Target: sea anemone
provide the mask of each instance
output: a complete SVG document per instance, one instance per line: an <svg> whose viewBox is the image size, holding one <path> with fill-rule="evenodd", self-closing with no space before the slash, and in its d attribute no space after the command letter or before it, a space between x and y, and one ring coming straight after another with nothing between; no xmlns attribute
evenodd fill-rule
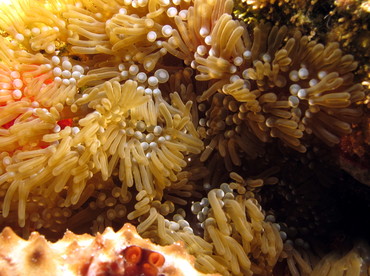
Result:
<svg viewBox="0 0 370 276"><path fill-rule="evenodd" d="M351 133L352 124L360 121L365 97L364 87L355 81L353 72L358 65L351 54L344 54L337 43L321 44L296 30L262 21L252 26L232 16L234 1L179 0L119 1L96 0L39 2L20 0L5 7L0 19L0 199L2 206L1 226L10 225L27 236L31 230L38 230L55 238L68 228L80 231L103 232L106 226L120 227L125 222L136 224L138 233L162 245L183 241L191 254L195 255L197 268L206 273L220 272L225 275L269 275L283 259L293 273L298 270L293 262L298 261L302 275L315 271L315 262L302 258L299 251L286 242L280 225L263 210L262 188L268 191L270 185L284 185L275 176L280 166L267 167L272 157L268 145L278 145L280 152L304 153L319 140L329 146L338 145L341 136ZM260 170L251 172L252 162L259 162Z"/></svg>

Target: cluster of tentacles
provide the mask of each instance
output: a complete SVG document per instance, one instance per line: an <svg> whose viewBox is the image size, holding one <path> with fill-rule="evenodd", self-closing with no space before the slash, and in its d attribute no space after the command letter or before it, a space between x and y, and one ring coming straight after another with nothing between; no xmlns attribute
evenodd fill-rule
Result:
<svg viewBox="0 0 370 276"><path fill-rule="evenodd" d="M195 267L205 273L220 273L224 275L268 275L282 266L288 267L292 274L307 275L322 271L323 262L303 238L330 214L330 210L315 221L316 225L304 224L321 212L316 195L328 188L319 184L308 189L304 178L308 175L304 165L315 162L315 156L320 155L318 142L331 147L339 143L341 136L351 134L352 125L361 121L366 97L364 87L353 79L358 64L350 54L344 54L337 43L321 44L296 30L264 22L250 26L232 16L234 1L178 0L84 0L42 1L20 0L3 7L0 17L0 196L2 207L1 226L12 226L25 237L34 229L52 237L58 237L68 228L78 232L102 232L109 226L120 228L126 221L136 225L139 234L164 246L182 241L190 254L195 255ZM368 264L360 249L346 259L354 271L366 271ZM280 198L309 206L292 212L281 202L287 216L273 210ZM332 257L328 270L344 272L334 264L342 257ZM296 167L303 175L287 170L286 166Z"/></svg>

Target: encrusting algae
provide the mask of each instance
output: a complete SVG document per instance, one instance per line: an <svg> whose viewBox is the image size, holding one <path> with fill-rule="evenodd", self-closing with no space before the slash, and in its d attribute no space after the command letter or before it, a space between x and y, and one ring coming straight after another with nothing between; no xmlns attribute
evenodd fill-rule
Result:
<svg viewBox="0 0 370 276"><path fill-rule="evenodd" d="M299 238L293 244L287 225L279 220L278 211L265 210L269 188L286 186L283 170L290 155L303 162L322 147L337 145L368 112L366 104L367 90L353 75L358 66L353 56L343 52L338 42L320 43L297 29L261 20L250 24L239 11L233 16L234 2L230 0L121 0L41 1L20 0L1 6L0 25L0 199L2 206L1 226L10 226L25 237L34 229L56 239L68 228L78 232L103 232L108 225L119 229L126 221L134 224L139 234L161 245L168 245L182 240L191 255L195 256L195 267L203 273L219 273L223 275L282 275L287 272L297 275L369 275L369 252L366 243L359 243L348 253L335 251L326 256L313 250L314 245ZM281 193L287 198L303 192L289 182L289 190Z"/></svg>

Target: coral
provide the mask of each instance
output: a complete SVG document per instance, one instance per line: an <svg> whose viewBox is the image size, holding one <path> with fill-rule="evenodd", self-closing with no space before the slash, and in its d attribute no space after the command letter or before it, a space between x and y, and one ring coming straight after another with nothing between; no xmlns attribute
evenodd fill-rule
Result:
<svg viewBox="0 0 370 276"><path fill-rule="evenodd" d="M0 263L3 275L20 275L27 273L34 275L69 275L106 275L104 274L131 276L137 275L154 276L159 275L178 276L187 274L196 275L206 275L196 271L193 267L193 259L180 244L162 247L141 238L131 224L125 224L119 231L115 232L109 227L104 232L94 237L88 234L78 235L71 232L66 232L62 239L52 244L35 231L28 240L21 239L9 228L5 228L0 234L0 240L2 244L0 251L1 256Z"/></svg>
<svg viewBox="0 0 370 276"><path fill-rule="evenodd" d="M335 27L325 41L317 24L324 16L322 9L328 2L280 1L249 1L245 3L216 0L140 0L134 1L82 0L38 1L21 0L3 7L0 17L0 199L2 207L1 226L10 226L26 237L35 229L55 240L68 228L78 233L103 232L106 227L120 228L124 222L134 223L139 234L164 246L182 240L190 254L196 256L195 267L205 273L221 273L225 275L270 275L282 265L294 274L308 274L315 270L319 256L313 249L318 243L315 238L327 235L320 225L334 226L338 222L335 205L342 198L334 191L345 182L332 166L330 146L343 152L360 151L351 128L367 123L364 119L368 102L368 79L366 62L360 59L360 69L353 55L362 51L346 53L340 48L350 46L355 40L335 42ZM145 267L137 266L142 260L140 248L128 247L125 256L135 273L153 274L162 261L160 255L145 254ZM270 9L275 11L263 20L259 14ZM362 265L357 255L348 262ZM278 14L285 14L280 23L276 23ZM338 260L330 256L324 259L334 263ZM321 10L314 20L310 21L316 10ZM294 18L292 10L301 10ZM343 12L338 2L336 12ZM292 26L303 25L300 31Z"/></svg>

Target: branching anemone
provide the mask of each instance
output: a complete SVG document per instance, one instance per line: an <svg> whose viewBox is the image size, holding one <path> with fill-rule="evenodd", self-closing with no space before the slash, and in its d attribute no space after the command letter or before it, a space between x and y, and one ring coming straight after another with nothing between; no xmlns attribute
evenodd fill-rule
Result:
<svg viewBox="0 0 370 276"><path fill-rule="evenodd" d="M256 148L249 149L243 132L249 131L262 142L267 142L273 137L277 137L290 147L302 152L306 151L304 140L308 135L313 134L329 145L338 144L341 135L351 132L351 124L361 117L361 108L355 105L365 97L362 85L354 83L352 71L358 66L351 55L343 55L336 42L325 46L310 40L297 31L291 37L287 37L287 27L273 27L266 23L261 23L254 28L252 39L245 27L235 28L231 26L232 18L225 15L217 24L209 39L211 44L208 54L200 55L195 58L196 68L200 73L195 78L199 80L209 80L213 84L197 99L203 102L216 92L232 96L223 98L217 95L217 100L213 99L210 109L206 112L205 125L210 129L209 133L223 133L212 138L210 148L217 146L221 154L225 157L227 149L230 157L235 165L240 165L241 161L237 153L242 152L251 156L256 156ZM220 37L227 37L228 45L224 46L227 50L217 49L223 44L216 40ZM216 106L223 106L228 112L217 112Z"/></svg>
<svg viewBox="0 0 370 276"><path fill-rule="evenodd" d="M206 273L218 272L224 275L270 275L278 266L286 264L293 274L307 275L316 270L317 259L312 260L286 242L280 226L262 207L259 192L265 184L274 185L280 181L269 171L253 178L246 174L250 160L266 157L266 145L278 141L297 152L304 154L315 136L329 147L339 143L340 136L351 132L351 124L361 119L365 91L361 84L354 82L353 71L358 67L352 55L344 54L337 43L321 44L294 30L264 22L249 26L232 16L234 2L230 0L122 0L41 1L19 0L5 7L0 17L0 199L2 205L1 226L10 225L26 236L34 229L56 238L68 228L80 231L102 232L106 226L120 227L126 221L135 224L140 234L162 245L182 241L196 258L196 268ZM360 251L347 256L351 265L366 269ZM215 183L208 183L212 174L223 174L222 179L214 179Z"/></svg>

